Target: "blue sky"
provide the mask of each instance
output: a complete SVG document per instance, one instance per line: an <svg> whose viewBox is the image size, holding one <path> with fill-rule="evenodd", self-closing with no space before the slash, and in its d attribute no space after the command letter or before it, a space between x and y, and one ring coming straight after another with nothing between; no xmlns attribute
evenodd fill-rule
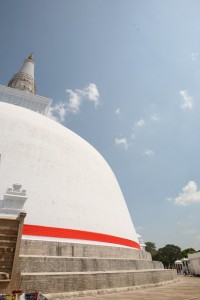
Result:
<svg viewBox="0 0 200 300"><path fill-rule="evenodd" d="M36 60L35 77L39 94L54 99L50 116L78 134L94 146L105 158L115 173L125 198L136 229L146 241L153 241L159 249L170 242L184 249L190 247L200 250L200 170L199 166L200 140L200 20L199 15L200 1L170 0L166 1L146 0L33 0L0 0L0 83L6 85L11 77L20 67L24 59L33 51Z"/></svg>

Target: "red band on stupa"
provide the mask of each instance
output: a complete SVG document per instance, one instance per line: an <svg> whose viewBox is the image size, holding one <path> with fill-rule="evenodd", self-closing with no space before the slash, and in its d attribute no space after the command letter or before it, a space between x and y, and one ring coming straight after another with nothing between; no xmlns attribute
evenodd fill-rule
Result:
<svg viewBox="0 0 200 300"><path fill-rule="evenodd" d="M110 235L99 233L85 231L79 230L69 229L50 227L24 224L22 235L39 236L50 237L59 238L74 239L91 241L108 243L120 245L135 248L141 250L140 246L137 242L127 239Z"/></svg>

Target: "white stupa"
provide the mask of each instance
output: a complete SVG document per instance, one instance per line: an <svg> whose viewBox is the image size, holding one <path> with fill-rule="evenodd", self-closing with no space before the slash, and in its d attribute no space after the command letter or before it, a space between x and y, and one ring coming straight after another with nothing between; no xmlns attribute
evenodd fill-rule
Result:
<svg viewBox="0 0 200 300"><path fill-rule="evenodd" d="M45 116L52 100L35 95L34 70L34 62L32 54L26 59L22 68L9 82L9 87L0 86L0 156L1 160L0 169L0 196L1 200L7 189L11 187L13 183L20 183L27 192L28 197L23 208L27 213L23 230L23 239L54 241L64 241L103 245L122 246L140 249L137 235L135 230L125 201L115 176L107 163L97 150L75 133Z"/></svg>

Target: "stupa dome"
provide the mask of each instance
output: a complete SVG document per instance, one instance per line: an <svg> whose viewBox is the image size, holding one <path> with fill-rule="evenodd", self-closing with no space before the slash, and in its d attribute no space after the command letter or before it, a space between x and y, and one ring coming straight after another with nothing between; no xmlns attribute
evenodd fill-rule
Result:
<svg viewBox="0 0 200 300"><path fill-rule="evenodd" d="M23 207L27 214L23 232L23 238L30 239L57 240L64 240L102 244L140 248L135 230L123 196L118 183L110 167L97 150L75 133L54 121L40 114L25 108L6 103L0 101L0 153L1 157L0 174L0 198L8 188L18 181L27 191L27 200Z"/></svg>

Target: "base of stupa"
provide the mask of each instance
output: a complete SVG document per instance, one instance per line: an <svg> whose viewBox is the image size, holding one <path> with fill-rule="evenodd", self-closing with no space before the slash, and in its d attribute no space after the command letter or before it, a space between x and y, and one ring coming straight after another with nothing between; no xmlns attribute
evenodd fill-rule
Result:
<svg viewBox="0 0 200 300"><path fill-rule="evenodd" d="M152 261L151 256L148 252L122 247L92 245L88 244L54 242L30 240L22 240L21 245L19 261L19 273L18 288L30 293L35 290L47 295L49 299L63 299L68 297L88 295L91 293L108 293L153 285L157 285L168 282L173 282L177 277L175 270L165 270L161 262Z"/></svg>

